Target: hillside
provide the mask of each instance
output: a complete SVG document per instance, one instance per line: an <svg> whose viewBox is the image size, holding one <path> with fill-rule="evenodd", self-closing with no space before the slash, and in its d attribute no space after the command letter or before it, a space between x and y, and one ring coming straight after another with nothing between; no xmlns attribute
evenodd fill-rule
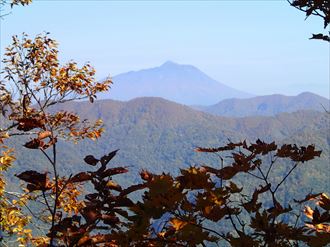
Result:
<svg viewBox="0 0 330 247"><path fill-rule="evenodd" d="M82 159L89 154L100 156L114 149L120 149L118 155L114 160L113 165L128 166L130 171L127 175L118 177L121 182L127 185L139 181L138 173L144 168L156 173L166 172L177 173L181 168L193 165L209 164L217 166L219 164L216 156L197 153L193 151L196 146L214 147L225 143L229 140L238 141L245 139L254 141L258 138L268 141L276 140L280 143L296 143L300 145L315 144L317 148L323 150L322 157L302 167L291 179L289 183L301 185L301 191L308 193L311 187L315 191L324 191L330 189L326 186L329 175L329 146L330 142L329 129L329 115L314 111L302 111L291 113L283 113L269 118L264 116L240 118L231 118L215 116L195 110L185 106L159 98L140 98L125 102L109 100L100 100L93 104L85 102L75 102L65 105L64 109L80 113L82 117L92 119L103 118L107 132L97 142L85 141L76 145L69 143L60 143L58 152L61 174L67 175L85 168ZM25 169L36 169L47 172L51 169L38 150L28 150L22 147L24 140L17 138L8 144L17 148L17 161L11 173L16 173ZM15 177L11 177L11 186L15 187L19 184ZM244 181L248 186L253 184L253 180ZM274 169L275 173L281 171ZM291 188L288 183L287 190ZM298 195L298 191L293 192Z"/></svg>
<svg viewBox="0 0 330 247"><path fill-rule="evenodd" d="M127 72L113 77L114 84L109 92L100 95L98 99L111 99L127 101L137 97L154 97L160 97L179 103L189 105L207 105L214 104L220 100L227 98L242 98L251 97L252 95L232 88L221 83L211 78L194 66L188 65L183 65L168 61L160 66L153 68L136 71Z"/></svg>
<svg viewBox="0 0 330 247"><path fill-rule="evenodd" d="M193 108L198 109L202 111L216 115L232 117L261 116L273 116L279 113L286 112L294 112L300 110L310 110L321 111L321 113L325 109L329 110L330 106L330 101L327 99L318 95L309 92L305 92L300 94L296 96L286 96L278 94L254 97L246 99L225 99L214 105L208 106L197 106Z"/></svg>

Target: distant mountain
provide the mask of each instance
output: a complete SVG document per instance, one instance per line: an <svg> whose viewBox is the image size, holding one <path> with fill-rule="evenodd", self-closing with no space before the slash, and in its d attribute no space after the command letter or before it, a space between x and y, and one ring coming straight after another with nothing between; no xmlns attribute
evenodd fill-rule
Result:
<svg viewBox="0 0 330 247"><path fill-rule="evenodd" d="M262 116L241 118L232 118L215 116L172 102L159 98L139 98L126 102L120 102L112 100L100 100L91 105L87 102L72 102L60 107L67 110L79 113L82 119L103 119L106 131L100 140L96 142L86 140L76 145L71 143L61 142L57 145L59 149L58 156L60 174L67 175L86 168L82 158L91 153L97 157L105 154L114 149L121 149L111 165L116 166L128 166L130 172L123 176L115 176L116 180L127 185L139 181L139 170L146 169L156 173L166 172L177 173L181 168L193 165L209 164L219 166L218 157L214 155L197 153L193 151L196 146L215 147L230 141L237 141L246 140L254 141L258 138L267 141L275 140L280 143L296 143L300 145L315 144L317 148L323 150L322 156L306 165L302 164L301 168L288 180L286 188L283 192L299 187L301 189L293 191L296 198L300 198L298 193L308 193L310 188L314 188L312 192L327 191L329 172L329 147L330 143L329 128L329 114L313 111L302 111L291 113L284 113L271 117ZM17 173L25 169L36 169L40 171L52 170L47 161L38 150L28 150L22 147L24 137L19 137L8 144L17 150L17 162L11 173ZM244 180L244 186L253 185L254 180ZM17 178L12 176L11 185L18 186ZM277 174L283 166L274 166L273 173ZM288 169L290 164L283 169Z"/></svg>
<svg viewBox="0 0 330 247"><path fill-rule="evenodd" d="M113 77L113 83L111 90L107 93L102 94L97 97L100 99L111 99L127 101L137 97L160 97L179 103L189 105L207 105L214 104L225 98L244 98L251 97L252 95L232 88L221 83L211 78L194 66L188 65L181 65L169 61L158 67L125 73Z"/></svg>
<svg viewBox="0 0 330 247"><path fill-rule="evenodd" d="M208 106L194 106L195 109L198 109L211 114L222 116L236 117L257 116L273 116L279 113L286 112L292 112L300 110L312 110L321 111L329 110L330 106L330 101L327 99L318 95L309 92L305 92L300 94L296 96L286 96L278 94L263 96L259 96L251 98L245 99L226 99L214 105Z"/></svg>

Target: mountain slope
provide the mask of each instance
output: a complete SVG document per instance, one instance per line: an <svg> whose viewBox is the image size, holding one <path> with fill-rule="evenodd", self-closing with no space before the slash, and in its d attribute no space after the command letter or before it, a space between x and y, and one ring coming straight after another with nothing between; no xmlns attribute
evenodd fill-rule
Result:
<svg viewBox="0 0 330 247"><path fill-rule="evenodd" d="M330 106L330 101L325 98L315 94L307 92L300 94L296 96L286 96L277 94L264 96L260 96L246 99L228 99L221 101L215 105L207 106L194 107L194 108L216 115L232 117L241 117L262 115L263 116L273 116L279 113L284 112L292 112L300 110L309 110L324 111L324 109L329 110Z"/></svg>
<svg viewBox="0 0 330 247"><path fill-rule="evenodd" d="M269 118L264 116L240 118L229 118L210 115L160 98L139 98L126 102L121 102L110 100L101 100L91 104L84 102L74 102L62 106L67 110L78 112L82 118L96 119L102 117L107 131L99 141L95 142L85 140L77 145L60 142L58 154L60 173L66 175L85 169L83 159L87 154L92 154L98 157L115 149L121 149L114 160L113 165L128 166L130 172L126 175L116 177L124 186L139 181L138 174L141 169L147 169L156 173L166 172L177 173L181 168L193 165L209 164L219 166L218 156L197 153L193 151L196 146L214 147L221 145L229 141L239 141L245 139L254 141L258 138L267 141L287 142L302 145L315 144L317 148L323 150L321 158L309 163L298 170L288 184L287 189L291 189L290 184L301 184L301 190L293 193L308 193L311 187L315 192L329 190L326 185L329 175L329 118L328 114L312 111L302 111L291 113L283 113ZM25 140L21 137L11 141L8 146L15 146L17 151L17 164L11 172L16 173L26 169L34 169L42 171L52 170L38 150L28 150L21 147ZM13 186L19 185L16 178L11 176ZM253 184L253 180L248 180L245 184ZM274 167L275 178L279 171Z"/></svg>
<svg viewBox="0 0 330 247"><path fill-rule="evenodd" d="M125 73L118 75L113 78L114 83L109 93L101 94L98 99L113 99L126 101L138 97L153 96L160 97L179 103L189 105L207 105L214 104L222 99L229 98L242 98L251 97L249 93L242 92L227 86L211 78L195 67L190 65L181 65L169 61L158 67Z"/></svg>

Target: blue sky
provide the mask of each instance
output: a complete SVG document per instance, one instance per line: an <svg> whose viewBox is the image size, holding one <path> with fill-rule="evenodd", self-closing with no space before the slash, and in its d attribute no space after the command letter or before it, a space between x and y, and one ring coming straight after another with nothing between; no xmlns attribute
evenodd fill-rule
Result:
<svg viewBox="0 0 330 247"><path fill-rule="evenodd" d="M59 42L62 62L72 59L82 63L89 61L96 67L98 78L129 71L158 66L168 60L196 66L216 80L235 88L259 95L278 93L294 95L307 90L329 98L329 44L321 41L308 40L312 33L322 32L323 22L316 17L312 17L304 21L304 14L290 6L285 0L269 1L113 1L35 1L29 7L15 7L10 15L1 20L1 54L9 43L11 35L27 32L31 37L46 30Z"/></svg>

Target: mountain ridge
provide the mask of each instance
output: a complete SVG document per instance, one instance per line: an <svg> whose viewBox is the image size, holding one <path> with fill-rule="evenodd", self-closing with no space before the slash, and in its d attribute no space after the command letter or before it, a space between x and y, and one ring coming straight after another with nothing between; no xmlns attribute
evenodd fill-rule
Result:
<svg viewBox="0 0 330 247"><path fill-rule="evenodd" d="M256 96L251 98L243 99L227 99L223 100L216 104L208 106L192 106L193 108L212 114L216 115L232 117L236 117L257 116L259 115L264 116L272 116L284 112L293 112L299 110L304 110L329 111L330 105L330 100L326 98L310 92L304 92L294 96L288 96L280 94L276 94L260 96Z"/></svg>

